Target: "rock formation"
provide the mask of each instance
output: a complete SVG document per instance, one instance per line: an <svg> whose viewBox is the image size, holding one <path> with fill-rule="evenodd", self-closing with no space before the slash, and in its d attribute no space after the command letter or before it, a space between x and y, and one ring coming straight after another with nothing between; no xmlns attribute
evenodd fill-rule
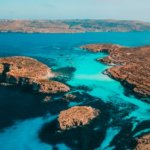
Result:
<svg viewBox="0 0 150 150"><path fill-rule="evenodd" d="M44 103L47 103L51 101L51 96L46 96L43 100Z"/></svg>
<svg viewBox="0 0 150 150"><path fill-rule="evenodd" d="M69 129L75 127L84 125L89 124L89 122L98 116L100 112L98 111L100 110L97 110L91 107L85 106L76 106L74 107L73 107L67 110L61 111L58 119L60 129L63 130Z"/></svg>
<svg viewBox="0 0 150 150"><path fill-rule="evenodd" d="M123 85L134 92L137 96L142 97L150 97L150 46L136 47L131 48L127 47L122 47L118 45L106 44L94 44L90 45L82 46L83 49L86 49L93 52L106 52L110 54L108 56L104 58L98 59L98 61L111 65L115 65L106 71L108 75L115 79L120 81Z"/></svg>
<svg viewBox="0 0 150 150"><path fill-rule="evenodd" d="M0 58L0 81L1 83L5 83L22 86L24 87L26 86L30 87L33 91L46 94L52 94L69 91L69 87L65 85L62 83L56 81L52 81L52 79L50 78L54 77L54 73L52 73L51 69L46 65L34 59L27 57L21 57L17 56L15 57L8 57Z"/></svg>
<svg viewBox="0 0 150 150"><path fill-rule="evenodd" d="M138 143L135 149L136 150L149 150L150 148L150 134L146 135L142 137L139 139L138 139L137 143Z"/></svg>

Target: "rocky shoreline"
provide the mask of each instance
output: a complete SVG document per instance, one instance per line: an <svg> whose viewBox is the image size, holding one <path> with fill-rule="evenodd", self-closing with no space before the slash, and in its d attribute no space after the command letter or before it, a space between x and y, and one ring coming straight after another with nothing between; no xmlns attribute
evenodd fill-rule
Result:
<svg viewBox="0 0 150 150"><path fill-rule="evenodd" d="M16 56L17 57L8 57L0 58L0 85L3 86L8 86L12 85L13 86L17 86L29 89L37 93L44 94L45 96L43 102L47 102L51 101L51 95L53 94L66 93L70 91L70 87L60 82L52 80L55 76L55 72L54 74L51 69L46 65L40 62L33 58ZM78 106L76 106L64 111L60 112L59 119L60 127L62 130L80 125L84 125L89 123L89 121L93 119L98 115L98 111L90 107ZM77 97L74 95L70 94L66 94L62 97L62 101L67 102L75 99ZM66 125L64 125L64 120L66 120Z"/></svg>
<svg viewBox="0 0 150 150"><path fill-rule="evenodd" d="M90 120L91 121L99 115L99 110L97 110L91 107L83 106L75 106L67 110L61 111L58 118L59 126L61 130L63 130L70 129L75 127L82 126L89 124Z"/></svg>
<svg viewBox="0 0 150 150"><path fill-rule="evenodd" d="M135 149L136 150L149 150L150 148L150 134L148 134L142 137L137 140L137 145Z"/></svg>
<svg viewBox="0 0 150 150"><path fill-rule="evenodd" d="M115 79L121 82L123 86L132 91L136 96L144 98L149 98L150 96L150 58L149 60L150 52L150 46L138 47L128 48L130 47L123 47L119 45L107 44L90 44L92 45L87 45L80 47L87 50L88 50L92 52L101 52L108 53L108 56L104 58L98 59L97 60L101 62L113 66L108 69L107 68L106 74Z"/></svg>
<svg viewBox="0 0 150 150"><path fill-rule="evenodd" d="M85 19L62 20L11 20L1 19L0 22L0 32L10 32L15 33L13 32L22 33L76 33L95 32L122 32L141 31L150 31L150 23L148 22L137 21L119 20L105 20Z"/></svg>
<svg viewBox="0 0 150 150"><path fill-rule="evenodd" d="M45 94L53 94L65 92L67 92L71 89L68 86L60 82L54 81L52 79L55 75L48 66L34 59L27 57L23 57L18 56L14 57L8 57L0 58L0 81L1 85L17 85L21 87L25 87L30 89L35 92Z"/></svg>

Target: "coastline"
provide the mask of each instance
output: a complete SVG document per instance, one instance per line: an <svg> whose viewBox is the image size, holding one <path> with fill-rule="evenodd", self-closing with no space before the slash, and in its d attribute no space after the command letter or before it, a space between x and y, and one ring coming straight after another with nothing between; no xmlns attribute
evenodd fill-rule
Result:
<svg viewBox="0 0 150 150"><path fill-rule="evenodd" d="M9 34L10 33L11 34L16 33L20 34L18 33L23 34L87 34L92 33L90 34L95 33L107 33L105 34L110 33L122 33L120 34L125 33L144 33L142 32L148 33L146 32L150 33L150 31L119 31L121 32L115 31L107 31L109 32L101 31L94 31L96 32L92 31L91 32L89 31L74 32L30 32L16 31L0 31L0 35L1 33L5 33Z"/></svg>
<svg viewBox="0 0 150 150"><path fill-rule="evenodd" d="M130 91L132 91L135 95L136 96L140 98L145 98L149 99L150 97L149 83L148 81L150 72L149 71L149 57L148 59L150 46L134 47L133 48L120 46L121 45L109 44L87 44L89 45L81 46L81 48L95 53L100 52L108 53L108 56L96 60L100 62L111 66L109 69L105 70L105 74L106 74L113 79L114 79L120 82L124 87ZM147 60L146 62L144 61Z"/></svg>
<svg viewBox="0 0 150 150"><path fill-rule="evenodd" d="M98 81L82 79L79 82L75 79L76 84L69 84L71 88L71 94L75 94L76 98L71 95L58 94L48 100L43 101L43 95L32 93L36 98L28 97L32 92L26 93L21 92L19 98L18 96L20 91L12 91L13 87L8 90L10 94L6 94L2 92L2 101L5 103L1 105L8 108L4 110L6 117L7 122L7 114L10 108L17 111L12 112L9 116L8 120L15 120L24 119L18 117L18 114L23 114L25 109L25 117L34 119L35 115L31 115L38 112L37 116L41 115L44 119L42 112L58 115L59 112L66 110L75 105L80 105L89 106L98 109L102 112L101 115L93 120L88 124L84 126L78 126L77 128L73 128L64 132L59 129L57 118L52 122L48 120L48 124L43 123L42 125L35 134L39 136L38 139L49 145L63 143L71 148L78 148L78 145L84 145L84 142L87 142L87 150L90 143L92 142L91 149L98 148L97 145L104 144L106 140L109 140L109 135L112 134L110 141L107 146L111 147L112 145L118 148L125 149L126 146L131 149L131 147L135 148L136 140L133 135L139 131L143 131L149 127L149 123L144 122L143 120L149 120L149 105L139 99L124 95L122 86L117 81L110 79L112 82L108 82L102 79ZM78 62L74 67L77 69L73 71L71 76L71 70L67 69L63 72L70 72L70 76L69 80L72 80L75 76L73 77L76 73L89 75L91 72L91 76L102 72L103 68L100 63L95 62L95 58L102 58L103 54L88 52L80 49L76 50L79 46L88 43L100 43L98 39L102 39L104 44L105 40L109 42L114 43L115 36L107 33L94 36L89 35L89 40L87 34L84 35L80 34L78 36L74 35L55 36L38 35L32 36L27 34L24 37L22 33L20 34L8 34L8 36L2 33L0 37L1 39L1 55L3 55L6 49L11 51L5 54L16 55L29 56L36 59L49 66L55 72L54 68L60 68L66 66L71 65L70 61ZM31 135L25 135L20 131L24 132L24 128L18 123L19 132L16 134L27 139L23 144L29 144L29 148L34 141L29 141ZM101 94L99 98L91 94L87 89L83 89L73 86L77 86L77 84L83 84ZM124 42L124 45L130 46L133 42L131 34L127 34L127 39L129 36L129 42ZM15 137L9 137L10 133L7 129L4 133L7 137L6 142L10 141ZM116 44L122 45L122 38L117 33ZM29 132L34 131L30 122L27 124ZM139 44L143 37L140 33L139 36L136 47ZM71 145L71 142L77 140L78 142L75 146ZM22 148L18 146L18 143L13 143L16 147L22 150ZM51 64L53 62L58 65L53 68ZM67 54L71 55L72 60L69 60ZM94 87L88 84L89 83L97 85ZM11 93L16 95L11 99ZM86 136L80 137L76 136L81 134ZM82 91L82 95L75 91ZM16 106L15 101L18 101L19 105ZM33 126L36 127L37 123L34 123ZM4 137L1 133L0 138ZM107 35L111 35L110 39ZM135 34L134 38L138 35L138 34ZM105 34L107 38L103 38ZM38 59L38 57L42 57L42 59ZM91 79L95 79L94 75ZM96 86L100 86L98 90ZM132 130L134 126L136 130ZM110 100L106 102L107 98ZM11 133L14 134L15 130ZM131 39L132 43L129 43ZM145 42L149 44L149 41ZM8 44L10 48L7 48ZM38 106L35 104L39 103ZM116 134L113 135L114 131Z"/></svg>

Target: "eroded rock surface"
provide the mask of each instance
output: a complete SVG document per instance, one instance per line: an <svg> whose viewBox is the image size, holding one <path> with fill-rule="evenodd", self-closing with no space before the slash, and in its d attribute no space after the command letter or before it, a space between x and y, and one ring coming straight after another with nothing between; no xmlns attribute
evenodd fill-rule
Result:
<svg viewBox="0 0 150 150"><path fill-rule="evenodd" d="M77 106L73 107L67 110L61 111L58 119L59 125L61 130L64 130L79 126L89 124L89 122L95 118L99 115L100 111L91 107L85 106Z"/></svg>
<svg viewBox="0 0 150 150"><path fill-rule="evenodd" d="M138 47L128 48L130 47L122 47L118 45L106 44L91 44L93 45L88 45L81 47L84 49L86 49L93 52L106 52L110 54L107 57L99 59L98 60L98 61L111 65L115 65L106 71L108 75L115 79L120 81L123 85L134 92L137 96L142 97L150 97L150 46Z"/></svg>
<svg viewBox="0 0 150 150"><path fill-rule="evenodd" d="M17 56L15 57L8 57L0 58L0 82L2 83L6 83L23 86L30 86L32 89L33 90L40 93L48 94L52 94L69 91L69 87L65 85L62 83L56 81L52 81L52 79L50 78L54 77L54 74L48 66L34 59L27 57L21 57Z"/></svg>
<svg viewBox="0 0 150 150"><path fill-rule="evenodd" d="M150 150L150 134L146 135L142 137L139 139L138 139L137 143L138 142L137 146L136 146L135 150Z"/></svg>

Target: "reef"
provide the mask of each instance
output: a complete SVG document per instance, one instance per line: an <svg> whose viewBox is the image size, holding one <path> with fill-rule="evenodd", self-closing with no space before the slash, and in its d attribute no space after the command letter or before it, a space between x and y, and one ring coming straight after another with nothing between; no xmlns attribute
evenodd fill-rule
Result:
<svg viewBox="0 0 150 150"><path fill-rule="evenodd" d="M85 106L75 106L71 108L60 112L58 119L60 129L63 130L69 129L71 128L80 126L90 124L88 123L99 115L100 111L91 107Z"/></svg>
<svg viewBox="0 0 150 150"><path fill-rule="evenodd" d="M66 92L70 90L70 88L66 85L60 82L54 81L52 79L55 75L50 68L46 65L40 62L35 59L27 57L16 56L14 57L8 57L0 58L0 83L3 83L0 85L7 85L9 84L14 85L18 85L22 87L26 87L31 89L36 92L44 94L54 94L64 92Z"/></svg>
<svg viewBox="0 0 150 150"><path fill-rule="evenodd" d="M135 95L139 97L150 97L150 58L149 60L150 52L150 46L136 47L123 47L118 45L108 44L90 44L92 45L87 45L80 47L87 50L88 50L92 52L101 52L108 53L108 56L103 58L97 59L97 60L101 62L113 66L111 67L105 71L106 74L115 79L121 82L123 86L130 90L130 91L134 92Z"/></svg>
<svg viewBox="0 0 150 150"><path fill-rule="evenodd" d="M142 137L137 140L137 145L135 149L136 150L149 150L150 148L150 134L148 134Z"/></svg>

